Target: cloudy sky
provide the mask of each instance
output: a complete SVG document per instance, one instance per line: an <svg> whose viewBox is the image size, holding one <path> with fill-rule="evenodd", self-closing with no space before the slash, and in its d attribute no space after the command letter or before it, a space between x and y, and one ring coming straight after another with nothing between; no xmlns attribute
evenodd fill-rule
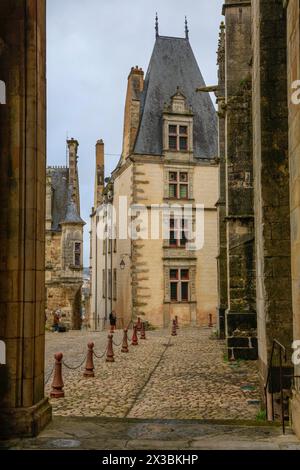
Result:
<svg viewBox="0 0 300 470"><path fill-rule="evenodd" d="M155 40L154 25L155 12L158 11L160 35L184 37L184 16L188 16L191 44L207 85L215 84L217 75L216 62L216 54L219 24L222 19L221 12L223 0L117 0L48 0L48 18L47 22L48 46L47 69L48 79L48 165L64 165L66 160L66 137L75 137L79 142L79 163L81 202L81 215L87 223L85 230L84 265L89 266L89 216L93 200L95 157L95 142L101 138L105 141L106 165L106 176L110 173L118 161L122 147L123 114L128 73L131 67L137 65L146 71Z"/></svg>

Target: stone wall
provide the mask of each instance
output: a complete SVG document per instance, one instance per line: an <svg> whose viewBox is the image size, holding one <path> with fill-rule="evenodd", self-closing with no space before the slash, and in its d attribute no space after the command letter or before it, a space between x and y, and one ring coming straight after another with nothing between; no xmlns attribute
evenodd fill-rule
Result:
<svg viewBox="0 0 300 470"><path fill-rule="evenodd" d="M218 148L219 168L219 198L217 202L218 216L218 291L217 322L218 334L220 339L225 339L225 315L228 305L228 297L227 260L227 241L226 218L226 165L225 142L225 118L226 114L224 109L225 103L225 24L222 23L220 29L218 53L218 88L217 92L218 114L218 124L219 144Z"/></svg>
<svg viewBox="0 0 300 470"><path fill-rule="evenodd" d="M226 313L226 333L229 358L257 359L255 291L254 221L253 210L253 183L252 138L251 86L251 2L226 0L223 10L225 16L226 34L225 48L226 62L225 73L226 97L226 140L225 144L226 160L226 209L227 231L227 261L228 283L228 309Z"/></svg>
<svg viewBox="0 0 300 470"><path fill-rule="evenodd" d="M300 190L300 103L298 93L298 102L293 102L291 98L294 91L293 85L295 81L300 80L300 8L298 0L289 0L287 11L287 33L288 61L287 65L288 77L289 128L289 157L290 179L290 203L291 235L291 254L292 276L293 312L294 340L300 340L300 200L299 198ZM300 439L300 379L296 379L294 395L292 403L292 419L294 429ZM295 366L295 375L300 376L300 366Z"/></svg>
<svg viewBox="0 0 300 470"><path fill-rule="evenodd" d="M286 46L286 18L282 0L254 0L252 18L253 56L253 122L255 206L257 281L257 301L259 356L261 380L262 386L265 382L267 366L270 356L273 339L277 339L290 350L292 335L291 268L290 259L290 226L288 148L287 69Z"/></svg>

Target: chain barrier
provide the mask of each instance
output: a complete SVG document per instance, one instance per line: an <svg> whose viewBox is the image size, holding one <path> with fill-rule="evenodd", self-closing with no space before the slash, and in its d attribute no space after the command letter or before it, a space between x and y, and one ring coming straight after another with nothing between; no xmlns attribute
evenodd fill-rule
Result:
<svg viewBox="0 0 300 470"><path fill-rule="evenodd" d="M118 343L114 342L114 339L113 341L113 345L117 347L121 346L123 341L123 338L120 343Z"/></svg>
<svg viewBox="0 0 300 470"><path fill-rule="evenodd" d="M44 385L46 386L50 380L51 377L54 371L55 367L55 364L52 368L51 372L50 373L45 381Z"/></svg>
<svg viewBox="0 0 300 470"><path fill-rule="evenodd" d="M94 350L93 353L93 355L98 359L102 359L105 355L107 352L107 348L106 348L103 354L99 355L96 354Z"/></svg>
<svg viewBox="0 0 300 470"><path fill-rule="evenodd" d="M70 366L63 361L62 362L62 363L67 369L72 370L76 370L80 368L81 366L82 368L82 366L86 360L87 356L87 354L86 354L83 360L80 364L81 365L76 366L72 367L74 366Z"/></svg>

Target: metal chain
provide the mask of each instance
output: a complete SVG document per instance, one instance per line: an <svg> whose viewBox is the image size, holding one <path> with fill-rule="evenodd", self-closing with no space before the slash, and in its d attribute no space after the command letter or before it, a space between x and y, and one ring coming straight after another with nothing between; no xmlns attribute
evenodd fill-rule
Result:
<svg viewBox="0 0 300 470"><path fill-rule="evenodd" d="M121 345L123 341L123 338L120 343L115 343L113 339L113 345L117 347L121 346Z"/></svg>
<svg viewBox="0 0 300 470"><path fill-rule="evenodd" d="M98 359L102 359L105 355L107 352L107 347L103 354L99 355L96 354L94 350L93 352L93 355Z"/></svg>
<svg viewBox="0 0 300 470"><path fill-rule="evenodd" d="M47 385L54 371L55 365L54 365L50 373L45 381L44 385Z"/></svg>
<svg viewBox="0 0 300 470"><path fill-rule="evenodd" d="M83 360L80 365L79 365L75 367L67 365L64 361L62 363L66 368L72 370L76 370L80 368L84 363L87 357L87 354L86 354Z"/></svg>

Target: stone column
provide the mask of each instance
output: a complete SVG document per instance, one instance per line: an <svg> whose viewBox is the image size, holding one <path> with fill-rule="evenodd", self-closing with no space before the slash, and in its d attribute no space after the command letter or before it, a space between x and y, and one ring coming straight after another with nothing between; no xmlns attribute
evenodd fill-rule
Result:
<svg viewBox="0 0 300 470"><path fill-rule="evenodd" d="M291 205L290 209L291 215L291 254L292 276L293 316L294 320L294 340L300 340L300 200L299 196L300 192L300 107L299 91L293 98L292 93L300 89L298 83L296 88L296 81L300 80L300 8L298 0L289 0L287 7L287 32L288 62L287 66L288 74L288 92L289 114L289 156L290 178L290 201ZM300 379L295 379L295 388L292 403L292 419L294 429L300 439ZM295 371L295 375L300 377L300 366L296 364Z"/></svg>
<svg viewBox="0 0 300 470"><path fill-rule="evenodd" d="M225 16L226 34L226 49L225 53L226 61L225 71L226 101L225 143L226 161L226 209L227 231L227 262L228 284L228 308L226 312L226 335L229 358L257 359L255 288L254 222L253 203L252 121L251 102L252 85L251 76L251 1L226 0L223 11Z"/></svg>
<svg viewBox="0 0 300 470"><path fill-rule="evenodd" d="M45 34L46 22L46 5L44 0L0 0L0 34L4 45L0 59L0 78L6 82L7 104L0 108L0 339L6 342L7 356L6 366L0 366L0 433L2 437L35 435L51 420L51 407L44 395L45 269L45 210L46 142L46 97L45 58L46 38Z"/></svg>
<svg viewBox="0 0 300 470"><path fill-rule="evenodd" d="M261 380L264 385L274 337L290 349L292 341L292 323L290 241L290 224L288 146L287 72L286 45L286 19L282 0L253 0L252 25L253 49L253 145L255 200L256 250L257 276L257 305L258 327L259 357Z"/></svg>
<svg viewBox="0 0 300 470"><path fill-rule="evenodd" d="M220 30L218 53L218 91L217 89L219 144L218 148L219 168L219 198L217 203L218 217L218 269L218 296L217 319L218 334L220 339L225 339L225 313L228 305L227 274L227 245L226 222L226 188L225 181L226 169L225 146L225 61L225 24L222 22Z"/></svg>

